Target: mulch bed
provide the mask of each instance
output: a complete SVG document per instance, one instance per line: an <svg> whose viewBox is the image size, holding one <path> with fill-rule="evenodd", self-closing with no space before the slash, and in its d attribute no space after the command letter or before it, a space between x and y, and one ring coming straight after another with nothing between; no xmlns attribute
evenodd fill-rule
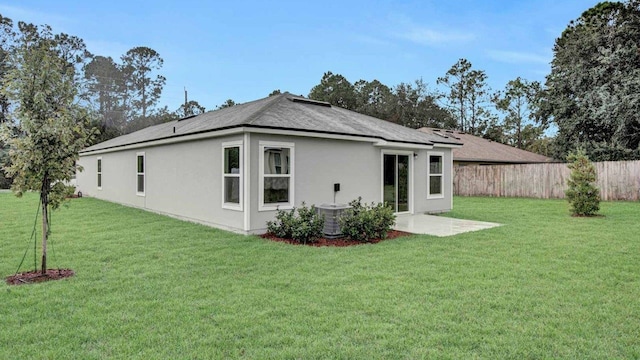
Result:
<svg viewBox="0 0 640 360"><path fill-rule="evenodd" d="M385 240L389 240L405 236L410 236L414 234L406 232L393 230L387 233L387 238L383 239L373 239L368 242L362 242L355 240L351 240L344 238L335 239L319 238L316 242L303 244L291 239L286 239L277 237L274 235L269 233L261 235L262 238L277 242L281 242L294 245L302 245L318 247L328 246L343 247L367 244L374 244Z"/></svg>
<svg viewBox="0 0 640 360"><path fill-rule="evenodd" d="M40 270L25 272L13 275L6 278L6 283L10 285L21 285L26 284L43 282L53 280L58 280L73 276L74 275L74 271L70 269L47 269L45 274L42 274Z"/></svg>

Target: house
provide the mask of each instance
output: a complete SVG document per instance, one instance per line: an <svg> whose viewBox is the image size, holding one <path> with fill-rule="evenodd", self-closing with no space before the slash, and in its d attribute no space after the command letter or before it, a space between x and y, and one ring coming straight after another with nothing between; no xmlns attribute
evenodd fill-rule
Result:
<svg viewBox="0 0 640 360"><path fill-rule="evenodd" d="M542 155L490 140L455 130L447 130L423 127L419 131L432 135L455 139L464 143L464 147L453 149L453 160L454 166L479 165L496 165L519 164L541 163L554 162L553 159Z"/></svg>
<svg viewBox="0 0 640 360"><path fill-rule="evenodd" d="M396 213L444 212L452 209L452 149L462 146L459 140L421 132L318 101L286 93L150 127L91 146L80 152L79 164L85 169L77 174L77 188L85 195L144 209L245 234L266 232L266 222L273 219L277 209L290 209L303 203L309 204L346 203L361 196L364 202L387 201Z"/></svg>

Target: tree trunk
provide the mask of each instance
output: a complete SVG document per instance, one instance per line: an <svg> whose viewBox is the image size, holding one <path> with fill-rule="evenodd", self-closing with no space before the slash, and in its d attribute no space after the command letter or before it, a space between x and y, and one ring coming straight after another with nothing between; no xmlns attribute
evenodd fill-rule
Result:
<svg viewBox="0 0 640 360"><path fill-rule="evenodd" d="M142 107L143 119L146 119L146 110L147 106L146 101L146 95L144 81L144 77L145 73L143 73L142 78L142 82L141 80L142 86Z"/></svg>
<svg viewBox="0 0 640 360"><path fill-rule="evenodd" d="M41 193L42 217L42 252L41 271L42 275L46 274L47 266L47 250L48 228L48 192L49 186L47 177L45 176Z"/></svg>

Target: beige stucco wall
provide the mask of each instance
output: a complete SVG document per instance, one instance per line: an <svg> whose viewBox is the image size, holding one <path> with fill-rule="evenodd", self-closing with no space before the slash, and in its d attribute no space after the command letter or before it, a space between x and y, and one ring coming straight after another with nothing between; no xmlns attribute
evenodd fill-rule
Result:
<svg viewBox="0 0 640 360"><path fill-rule="evenodd" d="M416 200L415 213L436 213L450 211L452 208L452 196L453 192L452 177L452 149L448 148L436 148L429 150L422 150L418 152L418 156L414 158L416 183L415 190L415 196ZM428 199L428 163L428 153L442 153L443 157L443 197L439 199Z"/></svg>
<svg viewBox="0 0 640 360"><path fill-rule="evenodd" d="M382 152L399 152L418 156L410 156L413 194L411 207L414 213L449 211L452 205L451 149L437 148L432 150L385 147L378 147L369 142L251 133L136 149L81 156L79 163L85 170L77 175L77 188L85 195L170 215L234 231L264 232L267 221L274 219L275 211L259 211L259 143L263 141L295 143L294 178L295 184L294 205L299 206L304 200L308 205L334 202L333 183L340 183L341 191L336 194L335 203L346 203L360 196L366 203L382 201ZM248 182L247 205L240 211L222 208L222 143L237 140L244 140L244 148L249 150L248 174L244 178ZM440 199L427 199L427 155L429 151L443 152L444 158L444 197ZM136 195L136 153L145 152L146 170L145 196ZM102 157L102 190L97 189L97 157Z"/></svg>
<svg viewBox="0 0 640 360"><path fill-rule="evenodd" d="M411 186L415 195L411 196L413 213L437 213L452 210L452 153L450 148L434 148L433 150L386 147L378 147L369 142L364 142L257 134L252 134L250 143L251 159L250 191L251 207L250 219L251 229L261 231L266 230L266 222L274 218L275 211L258 211L259 175L258 170L259 141L286 142L295 144L295 203L298 207L304 200L307 205L329 203L333 202L333 183L341 183L341 191L336 194L335 203L347 203L359 197L366 203L382 202L382 153L418 154L415 156L409 156L413 173ZM444 175L443 184L444 197L440 199L427 199L427 152L441 152L444 157L443 171Z"/></svg>
<svg viewBox="0 0 640 360"><path fill-rule="evenodd" d="M340 183L341 189L336 195L335 202L340 203L346 203L361 196L365 202L380 201L381 195L380 149L375 147L369 142L363 142L284 136L256 134L251 134L251 191L251 228L262 230L266 229L266 222L274 217L276 211L258 211L259 171L258 165L259 159L259 141L276 141L294 143L295 149L294 179L295 183L295 192L294 197L295 205L299 206L303 201L308 205L315 204L334 203L333 183Z"/></svg>
<svg viewBox="0 0 640 360"><path fill-rule="evenodd" d="M244 220L242 212L222 208L222 178L221 174L222 164L222 142L241 140L242 136L234 136L165 145L140 149L113 152L87 156L81 156L79 163L85 170L77 175L77 188L85 195L137 207L219 227L239 230L243 230ZM146 165L145 174L145 196L136 195L136 157L139 152L144 152ZM97 189L97 157L102 157L102 190Z"/></svg>

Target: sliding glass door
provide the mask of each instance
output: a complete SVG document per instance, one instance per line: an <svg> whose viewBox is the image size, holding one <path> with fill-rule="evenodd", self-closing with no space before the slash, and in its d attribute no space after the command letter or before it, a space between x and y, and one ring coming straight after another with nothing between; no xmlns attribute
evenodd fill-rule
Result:
<svg viewBox="0 0 640 360"><path fill-rule="evenodd" d="M383 154L383 201L387 203L396 212L407 212L410 210L409 205L409 180L410 176L409 171L409 155L391 154Z"/></svg>

